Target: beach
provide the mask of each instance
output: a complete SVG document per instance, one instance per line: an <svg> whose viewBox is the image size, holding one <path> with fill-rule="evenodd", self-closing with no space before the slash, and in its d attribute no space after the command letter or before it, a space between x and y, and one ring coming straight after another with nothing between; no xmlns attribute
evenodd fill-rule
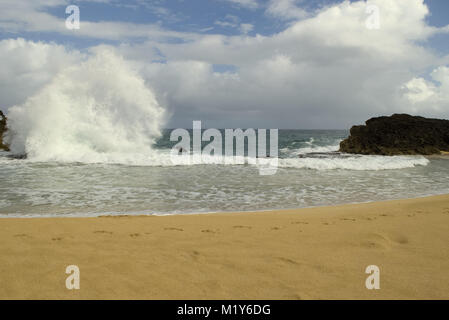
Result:
<svg viewBox="0 0 449 320"><path fill-rule="evenodd" d="M425 198L279 211L158 216L113 216L86 218L0 218L0 299L432 299L449 299L449 194ZM364 286L368 275L364 271L369 264L380 267L380 290L369 290ZM80 290L66 289L66 268L70 265L77 265L80 271Z"/></svg>

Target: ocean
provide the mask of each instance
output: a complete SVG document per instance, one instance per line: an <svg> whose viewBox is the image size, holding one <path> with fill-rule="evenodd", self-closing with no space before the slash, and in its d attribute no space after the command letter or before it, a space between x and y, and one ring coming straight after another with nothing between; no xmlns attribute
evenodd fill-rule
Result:
<svg viewBox="0 0 449 320"><path fill-rule="evenodd" d="M93 156L75 144L67 142L67 151L57 149L58 143L46 148L43 153L33 152L27 159L20 159L7 152L0 152L0 217L45 217L49 216L76 217L126 214L151 215L224 212L298 208L417 197L449 193L449 160L416 156L397 156L393 157L350 155L338 153L339 143L350 134L345 130L279 130L279 163L275 175L260 175L257 167L249 164L232 165L208 164L175 165L170 160L170 151L175 143L169 140L171 130L164 130L161 136L145 149L145 141L141 145L141 153L123 147L120 153L99 151Z"/></svg>

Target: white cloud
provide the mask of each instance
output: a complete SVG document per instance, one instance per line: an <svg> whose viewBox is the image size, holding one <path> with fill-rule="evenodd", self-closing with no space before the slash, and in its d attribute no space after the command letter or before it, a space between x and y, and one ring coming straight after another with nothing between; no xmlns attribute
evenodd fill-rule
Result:
<svg viewBox="0 0 449 320"><path fill-rule="evenodd" d="M429 81L423 78L414 78L408 82L403 86L405 102L410 108L415 113L432 111L438 113L449 113L449 67L445 66L440 66L433 71L430 76L433 81Z"/></svg>
<svg viewBox="0 0 449 320"><path fill-rule="evenodd" d="M250 9L255 9L259 7L257 0L225 0L241 7L247 8Z"/></svg>
<svg viewBox="0 0 449 320"><path fill-rule="evenodd" d="M231 37L216 35L206 35L190 43L173 45L150 42L145 45L133 47L134 51L146 51L148 47L157 46L169 60L168 64L146 66L147 80L169 99L169 103L175 111L174 118L177 125L188 125L189 119L209 118L212 126L221 126L227 123L235 123L240 126L275 125L285 127L347 127L368 117L395 112L414 112L404 100L402 85L431 67L443 63L444 59L435 55L433 51L425 48L419 43L440 31L427 25L425 21L429 9L419 0L402 1L398 0L372 0L382 11L382 24L380 30L368 30L365 23L367 18L365 2L346 2L323 9L313 16L296 22L282 32L273 36ZM213 72L212 64L235 65L237 70L234 74L218 74ZM430 108L418 110L423 114L448 117L449 106L443 106L438 109ZM194 83L179 75L196 75ZM191 68L199 63L201 71L193 72ZM177 61L175 70L171 61Z"/></svg>
<svg viewBox="0 0 449 320"><path fill-rule="evenodd" d="M3 110L10 106L22 103L30 96L39 90L43 86L53 79L56 74L62 69L78 62L83 59L83 55L77 51L67 51L63 46L59 45L28 41L19 38L15 40L12 39L0 41L0 61L2 61L2 68L0 68L0 106Z"/></svg>
<svg viewBox="0 0 449 320"><path fill-rule="evenodd" d="M243 34L247 34L252 31L254 30L254 25L246 23L242 23L241 25L240 23L240 30Z"/></svg>
<svg viewBox="0 0 449 320"><path fill-rule="evenodd" d="M301 19L307 17L307 11L298 6L302 0L270 0L266 12L268 14L275 17L287 20L296 19Z"/></svg>
<svg viewBox="0 0 449 320"><path fill-rule="evenodd" d="M443 30L426 25L427 8L421 0L372 0L381 10L381 29L369 31L364 24L367 18L365 2L345 2L322 9L314 14L293 23L283 31L272 36L248 35L231 36L194 34L183 37L190 40L180 43L170 43L151 40L138 44L121 44L114 49L135 63L148 84L155 89L158 97L173 115L170 127L189 126L193 120L204 120L206 126L223 127L232 126L251 127L318 128L342 128L361 122L369 117L397 112L406 112L449 118L449 74L447 66L448 60L422 45L433 35ZM5 102L10 96L25 97L44 81L36 80L43 74L49 79L56 71L48 64L51 59L42 57L39 52L54 52L61 57L60 65L78 59L79 53L66 51L62 46L27 43L13 53L4 45L0 45L0 55L6 66L12 65L5 74L0 72L0 82L11 83L0 95L0 106L9 105ZM32 81L15 76L19 73L21 62L31 58L25 52L34 44L37 48L34 54L38 57L35 69L25 64ZM215 72L214 65L229 65L228 72ZM429 69L436 69L427 81L422 75ZM151 63L162 57L167 61L162 63ZM17 56L17 63L10 62L11 56ZM239 20L235 27L242 27Z"/></svg>
<svg viewBox="0 0 449 320"><path fill-rule="evenodd" d="M227 27L234 28L238 26L240 19L236 16L228 14L228 15L225 16L223 20L219 20L215 21L215 24L220 26L223 27Z"/></svg>
<svg viewBox="0 0 449 320"><path fill-rule="evenodd" d="M405 92L404 91L404 96L413 104L421 103L428 100L436 94L435 90L436 88L434 84L429 82L422 78L414 78L406 83L403 88Z"/></svg>
<svg viewBox="0 0 449 320"><path fill-rule="evenodd" d="M226 28L238 28L239 30L242 34L247 34L252 31L253 31L254 27L254 25L249 23L240 23L240 18L236 17L238 16L230 15L229 14L224 17L224 19L215 21L215 25Z"/></svg>
<svg viewBox="0 0 449 320"><path fill-rule="evenodd" d="M46 7L64 6L69 4L69 0L41 0L37 1L15 0L2 0L0 3L0 31L16 34L23 32L55 32L60 34L78 37L92 38L108 40L119 40L137 38L145 38L159 40L163 40L175 38L185 40L193 39L197 35L193 33L177 32L163 29L157 23L153 24L140 24L111 21L105 21L95 22L83 20L81 11L81 26L79 30L67 30L65 23L65 18L59 18L44 11ZM110 2L107 0L83 0L93 2ZM168 14L163 12L160 14Z"/></svg>

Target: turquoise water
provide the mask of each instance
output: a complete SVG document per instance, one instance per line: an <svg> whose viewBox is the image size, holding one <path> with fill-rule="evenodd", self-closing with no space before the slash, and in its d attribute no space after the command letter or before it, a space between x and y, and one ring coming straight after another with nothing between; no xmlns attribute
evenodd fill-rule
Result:
<svg viewBox="0 0 449 320"><path fill-rule="evenodd" d="M279 165L275 175L261 176L257 167L248 164L238 165L199 164L195 165L173 165L170 161L169 152L174 143L169 141L170 131L165 131L163 137L157 141L151 156L146 163L139 159L138 166L129 162L122 164L105 161L93 163L49 161L41 162L30 159L15 159L5 152L0 152L0 213L1 217L62 216L94 216L106 214L166 214L229 211L245 211L305 207L415 197L445 193L449 193L449 159L427 159L423 157L390 157L345 155L337 152L339 142L348 135L347 131L322 131L280 130L279 135Z"/></svg>

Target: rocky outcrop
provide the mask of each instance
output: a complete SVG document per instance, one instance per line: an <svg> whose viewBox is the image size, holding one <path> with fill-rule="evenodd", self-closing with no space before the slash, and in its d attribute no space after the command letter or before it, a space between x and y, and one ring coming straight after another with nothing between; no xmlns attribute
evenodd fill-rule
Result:
<svg viewBox="0 0 449 320"><path fill-rule="evenodd" d="M7 130L6 123L7 119L6 117L0 109L0 150L8 150L8 148L3 142L3 135L6 131Z"/></svg>
<svg viewBox="0 0 449 320"><path fill-rule="evenodd" d="M404 114L395 114L390 117L379 117L368 120L365 125L352 127L350 131L350 136L345 140L340 143L340 152L370 155L427 155L438 154L449 151L449 120L432 119Z"/></svg>

